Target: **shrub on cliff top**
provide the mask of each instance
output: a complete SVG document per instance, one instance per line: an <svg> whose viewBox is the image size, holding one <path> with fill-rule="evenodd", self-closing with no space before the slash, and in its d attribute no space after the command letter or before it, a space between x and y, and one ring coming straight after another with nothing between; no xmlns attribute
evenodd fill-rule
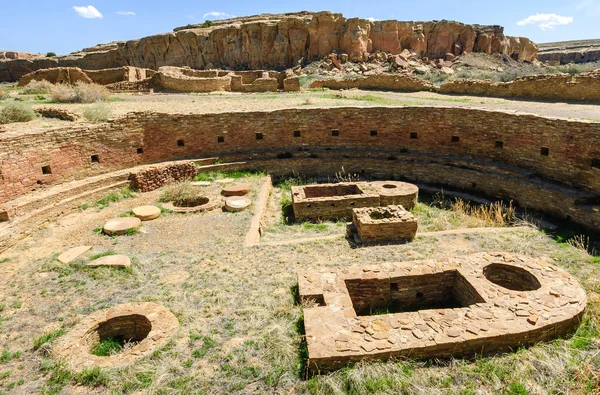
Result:
<svg viewBox="0 0 600 395"><path fill-rule="evenodd" d="M31 107L22 103L16 102L14 103L10 103L3 108L0 112L0 124L3 124L19 122L27 122L32 120L36 118L36 114Z"/></svg>
<svg viewBox="0 0 600 395"><path fill-rule="evenodd" d="M91 103L109 99L110 95L110 91L105 87L101 85L91 83L77 83L76 85L58 84L52 87L51 92L51 100L61 103Z"/></svg>

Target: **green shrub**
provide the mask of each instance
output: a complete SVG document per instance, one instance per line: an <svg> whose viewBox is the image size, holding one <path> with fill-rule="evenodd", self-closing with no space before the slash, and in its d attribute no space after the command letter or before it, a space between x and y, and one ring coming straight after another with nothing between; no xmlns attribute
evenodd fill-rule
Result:
<svg viewBox="0 0 600 395"><path fill-rule="evenodd" d="M61 84L53 85L51 92L51 99L56 102L63 103L92 103L107 100L110 98L110 91L105 87L101 85L90 83L78 83L75 85Z"/></svg>
<svg viewBox="0 0 600 395"><path fill-rule="evenodd" d="M119 342L111 338L102 341L95 346L90 349L90 353L97 356L108 356L112 355L117 354L122 351L123 345Z"/></svg>
<svg viewBox="0 0 600 395"><path fill-rule="evenodd" d="M31 107L25 104L16 102L7 104L0 112L0 124L4 124L20 122L27 122L32 120L38 117Z"/></svg>
<svg viewBox="0 0 600 395"><path fill-rule="evenodd" d="M212 26L213 24L213 22L209 20L207 20L200 26L203 28L207 28Z"/></svg>
<svg viewBox="0 0 600 395"><path fill-rule="evenodd" d="M46 57L52 57L57 56L56 53L52 52L48 52L46 55Z"/></svg>
<svg viewBox="0 0 600 395"><path fill-rule="evenodd" d="M23 94L44 94L49 93L52 89L54 85L46 80L36 81L38 80L33 80L24 87L22 91Z"/></svg>
<svg viewBox="0 0 600 395"><path fill-rule="evenodd" d="M107 106L100 102L99 102L84 110L83 114L84 118L90 122L96 123L105 122L110 118L111 114L111 110Z"/></svg>

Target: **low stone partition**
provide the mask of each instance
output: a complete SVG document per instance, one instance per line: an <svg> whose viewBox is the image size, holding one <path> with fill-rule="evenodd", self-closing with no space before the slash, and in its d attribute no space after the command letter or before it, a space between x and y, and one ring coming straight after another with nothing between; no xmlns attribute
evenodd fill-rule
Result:
<svg viewBox="0 0 600 395"><path fill-rule="evenodd" d="M385 90L407 92L429 91L435 89L435 86L430 82L411 76L400 74L377 74L366 77L341 79L334 79L316 80L311 84L311 88L347 89L351 89L356 88L370 90Z"/></svg>
<svg viewBox="0 0 600 395"><path fill-rule="evenodd" d="M573 75L563 73L559 74L545 75L522 77L510 82L505 83L479 80L457 80L444 84L437 89L438 93L450 94L475 95L497 97L511 97L547 100L596 101L600 101L600 70Z"/></svg>
<svg viewBox="0 0 600 395"><path fill-rule="evenodd" d="M352 224L357 233L357 242L362 243L372 243L394 241L409 241L415 238L418 226L418 220L408 211L404 207L396 205L378 207L357 208L352 210Z"/></svg>
<svg viewBox="0 0 600 395"><path fill-rule="evenodd" d="M332 370L363 360L410 357L427 359L470 356L515 350L519 347L567 335L579 325L586 309L587 299L584 289L567 272L542 260L509 253L479 253L465 257L395 263L385 263L381 265L332 268L298 273L299 294L304 307L304 321L308 351L308 367L312 373Z"/></svg>
<svg viewBox="0 0 600 395"><path fill-rule="evenodd" d="M362 182L297 186L292 187L292 203L296 220L313 220L328 219L351 218L353 209L364 207L378 207L383 205L398 204L404 205L409 209L415 205L418 193L418 189L415 185L401 182L390 181L388 182Z"/></svg>
<svg viewBox="0 0 600 395"><path fill-rule="evenodd" d="M141 170L131 176L134 187L138 189L142 192L147 192L155 190L167 184L195 177L198 173L198 169L194 163L195 162L174 162L172 163L166 163Z"/></svg>

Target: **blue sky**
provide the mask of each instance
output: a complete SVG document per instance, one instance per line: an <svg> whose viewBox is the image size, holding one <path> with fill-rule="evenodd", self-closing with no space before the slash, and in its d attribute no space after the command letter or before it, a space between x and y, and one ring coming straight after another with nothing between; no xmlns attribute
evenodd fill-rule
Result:
<svg viewBox="0 0 600 395"><path fill-rule="evenodd" d="M143 1L123 0L29 0L13 1L3 0L0 28L0 50L10 50L45 53L50 51L63 54L101 43L138 38L154 34L172 31L174 27L201 22L207 19L215 20L222 16L242 16L263 13L278 13L304 10L311 11L328 10L341 13L348 17L418 21L446 19L469 23L503 25L508 35L529 37L536 42L545 42L592 38L600 38L600 0L547 0L543 1L507 0L498 1L478 0L451 1L445 0L429 0L421 2L400 0L371 2L367 1L354 2L350 1L305 0L300 2L276 2L263 0L235 1L147 0Z"/></svg>

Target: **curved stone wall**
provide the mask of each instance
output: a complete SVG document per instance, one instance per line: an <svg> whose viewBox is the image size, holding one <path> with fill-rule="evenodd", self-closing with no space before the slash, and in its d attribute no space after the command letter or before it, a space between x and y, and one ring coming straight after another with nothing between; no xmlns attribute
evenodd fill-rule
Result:
<svg viewBox="0 0 600 395"><path fill-rule="evenodd" d="M491 196L514 199L522 205L549 212L600 229L598 208L600 191L600 123L580 122L462 108L407 107L403 108L380 107L376 108L324 108L214 114L178 114L134 113L110 123L94 126L29 132L21 135L5 132L0 137L0 204L36 189L45 184L54 184L132 167L136 165L177 159L219 156L223 162L248 161L238 167L264 168L277 174L295 171L316 174L333 174L341 168L364 175L430 183L466 190L474 190Z"/></svg>

